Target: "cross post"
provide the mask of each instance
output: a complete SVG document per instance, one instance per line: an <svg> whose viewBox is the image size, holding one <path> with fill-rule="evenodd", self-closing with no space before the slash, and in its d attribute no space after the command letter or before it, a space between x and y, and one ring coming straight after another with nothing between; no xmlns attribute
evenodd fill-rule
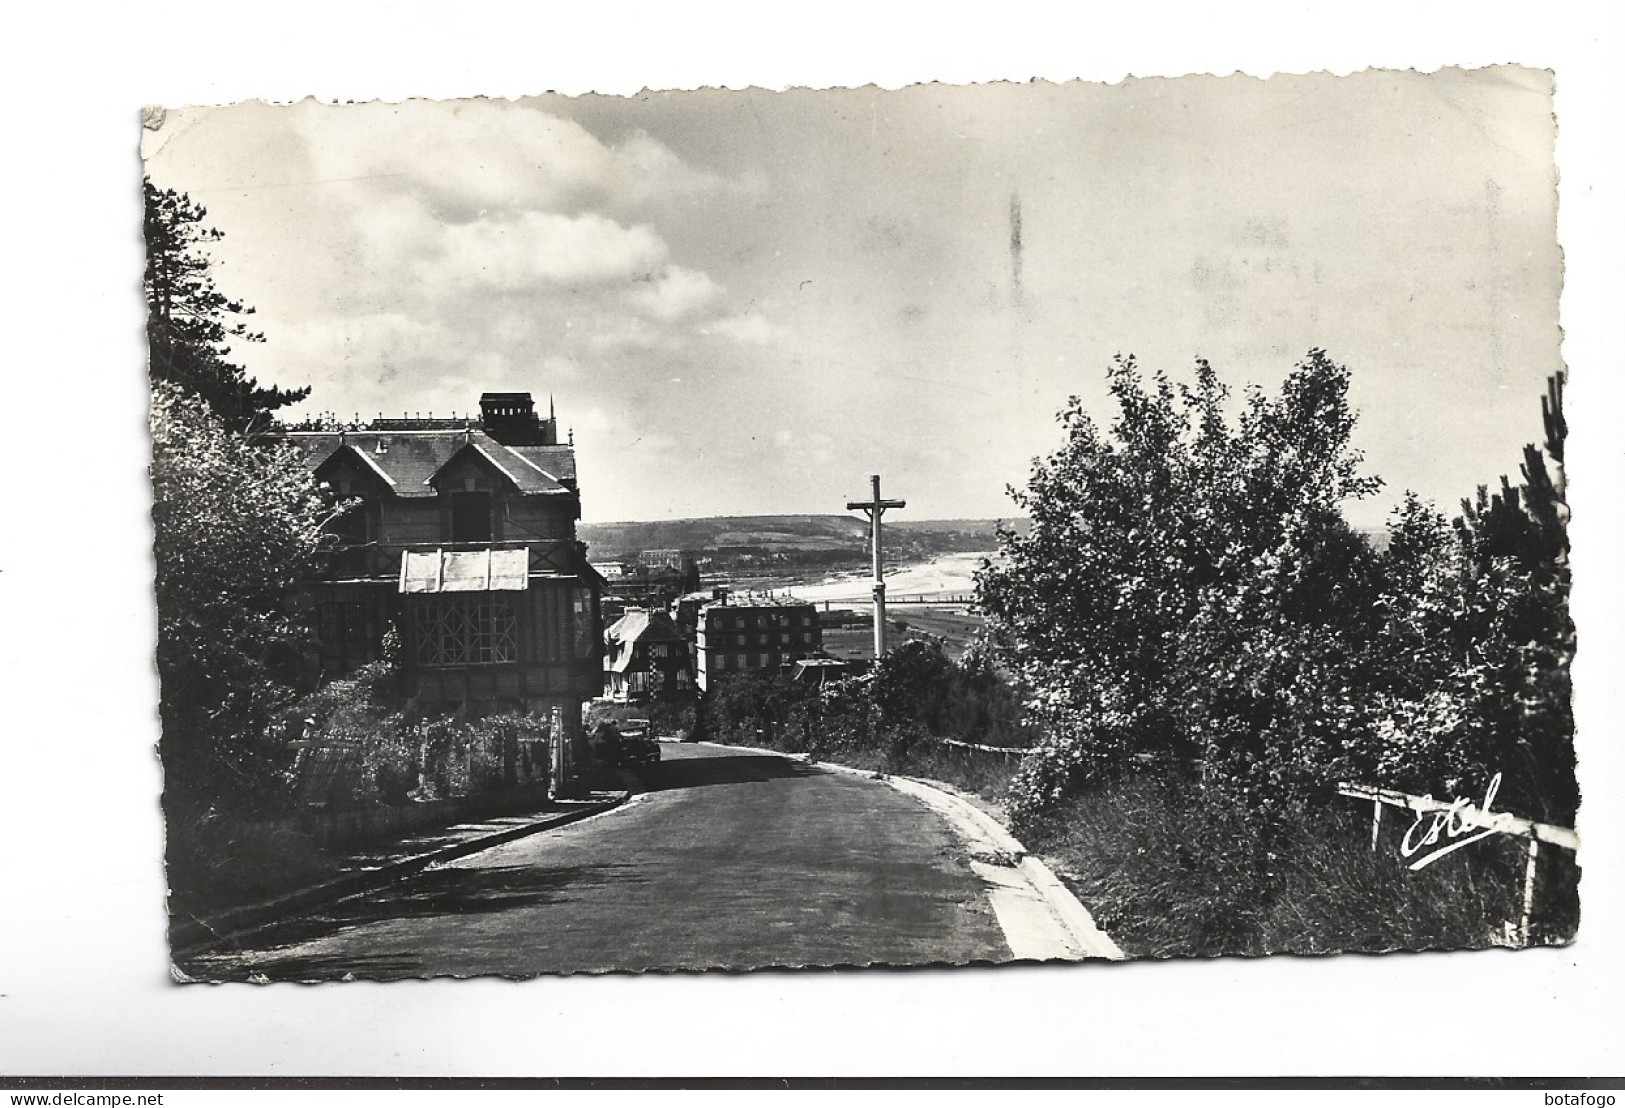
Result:
<svg viewBox="0 0 1625 1108"><path fill-rule="evenodd" d="M847 504L848 510L865 512L870 521L874 609L874 651L877 662L886 650L885 604L885 586L883 576L881 528L881 517L887 508L906 508L906 501L882 499L880 491L880 475L875 474L871 476L872 497L870 501L852 501Z"/></svg>

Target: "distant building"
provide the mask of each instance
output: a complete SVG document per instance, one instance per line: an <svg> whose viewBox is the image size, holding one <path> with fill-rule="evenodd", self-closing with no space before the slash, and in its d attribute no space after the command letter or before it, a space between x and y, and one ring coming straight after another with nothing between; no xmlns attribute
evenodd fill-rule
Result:
<svg viewBox="0 0 1625 1108"><path fill-rule="evenodd" d="M697 684L703 691L728 674L779 668L821 654L822 638L814 604L789 596L737 596L725 594L695 609L694 653Z"/></svg>
<svg viewBox="0 0 1625 1108"><path fill-rule="evenodd" d="M360 503L330 525L337 541L321 577L304 598L319 636L322 673L334 677L382 656L383 636L391 625L399 635L404 666L421 703L484 710L505 706L561 718L568 731L579 729L580 704L602 692L601 577L588 565L574 528L581 512L573 445L559 445L555 417L540 418L528 393L486 393L478 419L386 419L346 427L284 428L278 432L337 498Z"/></svg>
<svg viewBox="0 0 1625 1108"><path fill-rule="evenodd" d="M638 556L637 561L640 566L652 569L667 567L681 571L685 563L685 556L683 551L678 549L643 550Z"/></svg>
<svg viewBox="0 0 1625 1108"><path fill-rule="evenodd" d="M609 582L626 576L629 568L625 562L617 561L609 562L592 562L593 568Z"/></svg>
<svg viewBox="0 0 1625 1108"><path fill-rule="evenodd" d="M606 651L604 662L609 696L618 701L635 703L655 699L680 699L692 697L695 687L689 643L671 617L664 612L632 608L605 631Z"/></svg>
<svg viewBox="0 0 1625 1108"><path fill-rule="evenodd" d="M691 644L696 639L700 610L707 605L724 599L730 591L726 585L717 585L710 588L687 592L679 596L670 603L669 610L679 628Z"/></svg>
<svg viewBox="0 0 1625 1108"><path fill-rule="evenodd" d="M840 628L872 624L872 613L846 608L832 609L827 606L819 613L820 626Z"/></svg>
<svg viewBox="0 0 1625 1108"><path fill-rule="evenodd" d="M625 576L610 580L607 585L611 592L604 599L607 618L617 618L620 614L633 608L664 609L683 591L686 578L683 571L663 565L652 567L639 565Z"/></svg>

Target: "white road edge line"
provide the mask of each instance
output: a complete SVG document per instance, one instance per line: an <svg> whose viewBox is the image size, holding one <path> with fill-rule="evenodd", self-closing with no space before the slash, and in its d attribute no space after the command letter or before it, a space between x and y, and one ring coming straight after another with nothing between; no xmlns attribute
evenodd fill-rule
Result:
<svg viewBox="0 0 1625 1108"><path fill-rule="evenodd" d="M949 822L973 847L985 844L1015 863L1012 867L973 862L973 867L987 880L991 869L1001 877L990 895L1013 952L1019 958L1124 960L1124 952L1096 924L1089 912L1040 860L1028 854L1024 846L986 813L961 798L917 779L887 775L882 779L895 789L918 799ZM1017 891L1001 879L1004 873L1019 874L1021 889ZM1034 913L1041 913L1042 919L1031 918Z"/></svg>

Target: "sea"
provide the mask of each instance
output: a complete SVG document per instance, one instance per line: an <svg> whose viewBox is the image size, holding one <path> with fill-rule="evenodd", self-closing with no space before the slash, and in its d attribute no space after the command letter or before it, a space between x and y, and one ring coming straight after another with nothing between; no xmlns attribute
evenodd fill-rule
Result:
<svg viewBox="0 0 1625 1108"><path fill-rule="evenodd" d="M943 554L924 562L886 568L885 575L888 599L902 602L917 597L928 601L966 596L974 592L973 576L984 560L995 556L991 552L959 552ZM817 602L868 602L872 596L872 577L866 572L834 575L812 583L792 586L789 591L800 598Z"/></svg>

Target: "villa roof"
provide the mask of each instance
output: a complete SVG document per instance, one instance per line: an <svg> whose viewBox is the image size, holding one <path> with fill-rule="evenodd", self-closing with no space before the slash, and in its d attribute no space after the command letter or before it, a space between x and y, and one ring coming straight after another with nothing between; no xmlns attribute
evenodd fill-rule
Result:
<svg viewBox="0 0 1625 1108"><path fill-rule="evenodd" d="M471 428L449 430L339 431L285 431L284 439L298 448L307 467L314 471L341 450L360 457L380 477L390 485L394 494L403 497L435 497L433 478L467 448L472 448L525 495L566 495L574 492L576 477L574 450L572 446L514 446L502 444L483 430Z"/></svg>
<svg viewBox="0 0 1625 1108"><path fill-rule="evenodd" d="M757 595L730 593L724 599L712 601L702 606L701 611L718 610L744 610L770 608L811 608L815 606L813 601L786 594L764 595Z"/></svg>
<svg viewBox="0 0 1625 1108"><path fill-rule="evenodd" d="M630 644L640 641L649 642L686 641L682 632L669 615L663 611L633 608L629 610L606 631L606 638Z"/></svg>

